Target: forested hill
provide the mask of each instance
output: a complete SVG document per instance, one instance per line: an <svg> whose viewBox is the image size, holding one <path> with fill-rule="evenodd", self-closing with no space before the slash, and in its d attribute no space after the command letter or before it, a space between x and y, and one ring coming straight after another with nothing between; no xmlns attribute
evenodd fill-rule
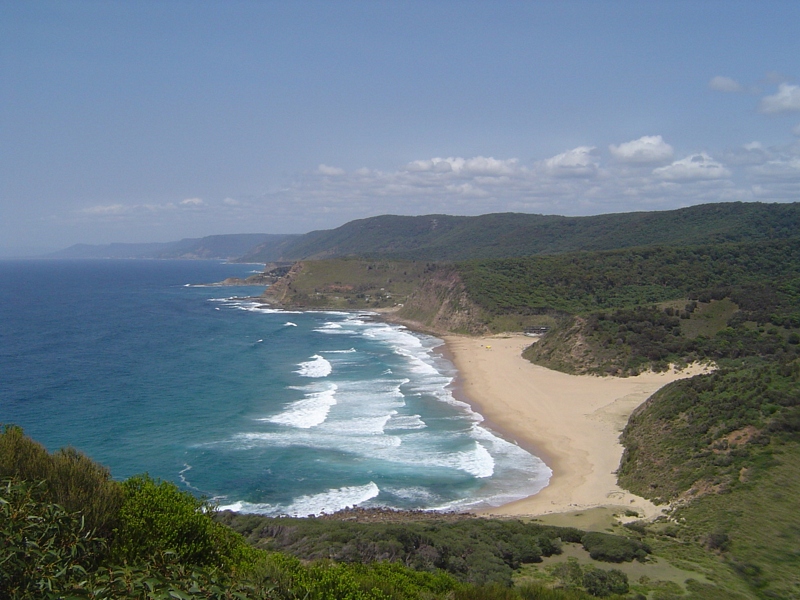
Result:
<svg viewBox="0 0 800 600"><path fill-rule="evenodd" d="M416 260L455 261L484 258L498 258L597 250L606 250L651 245L667 245L671 246L778 239L797 236L800 231L800 204L720 203L700 205L671 211L610 214L586 217L572 217L512 213L492 214L474 217L433 215L411 217L388 215L353 221L335 229L316 231L291 239L279 247L264 245L243 256L240 261L262 262L354 256Z"/></svg>

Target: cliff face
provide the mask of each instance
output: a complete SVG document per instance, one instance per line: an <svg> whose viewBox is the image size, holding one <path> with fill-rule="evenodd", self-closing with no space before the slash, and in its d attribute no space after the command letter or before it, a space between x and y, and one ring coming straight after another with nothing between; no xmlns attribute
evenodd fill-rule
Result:
<svg viewBox="0 0 800 600"><path fill-rule="evenodd" d="M278 304L285 304L289 302L289 298L292 292L292 285L296 278L303 270L304 266L302 262L297 262L284 274L274 279L272 284L268 287L262 295L265 301Z"/></svg>
<svg viewBox="0 0 800 600"><path fill-rule="evenodd" d="M490 332L482 311L469 297L462 280L456 268L422 263L374 263L353 260L348 261L302 261L294 264L288 272L273 283L262 296L266 302L281 306L301 308L331 308L356 310L363 309L380 311L387 319L436 333L463 333L477 335Z"/></svg>
<svg viewBox="0 0 800 600"><path fill-rule="evenodd" d="M525 350L523 356L533 363L564 372L579 374L596 373L603 365L596 351L587 340L585 334L586 320L580 317L575 317L553 329L538 342Z"/></svg>
<svg viewBox="0 0 800 600"><path fill-rule="evenodd" d="M404 306L397 311L396 315L402 319L419 323L425 327L436 331L445 332L464 333L476 335L489 333L489 329L478 306L470 300L460 276L453 267L438 267L424 276L414 291L408 298Z"/></svg>

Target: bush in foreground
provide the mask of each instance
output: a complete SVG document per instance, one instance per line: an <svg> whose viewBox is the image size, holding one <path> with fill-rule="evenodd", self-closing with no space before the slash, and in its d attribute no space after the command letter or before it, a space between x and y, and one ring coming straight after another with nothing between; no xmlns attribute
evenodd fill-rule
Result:
<svg viewBox="0 0 800 600"><path fill-rule="evenodd" d="M31 482L44 482L44 488L40 495L42 500L48 500L63 507L68 512L80 511L87 528L96 530L99 535L109 537L117 524L117 516L124 500L122 485L112 479L109 470L73 448L61 449L51 454L40 444L25 435L20 427L6 424L0 432L0 478L15 478Z"/></svg>

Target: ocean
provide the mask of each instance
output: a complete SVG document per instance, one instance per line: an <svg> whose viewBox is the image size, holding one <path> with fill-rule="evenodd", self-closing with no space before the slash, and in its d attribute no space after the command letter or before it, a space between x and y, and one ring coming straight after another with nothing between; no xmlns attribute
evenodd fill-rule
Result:
<svg viewBox="0 0 800 600"><path fill-rule="evenodd" d="M90 260L84 261L0 260L0 423L15 423L50 450L71 445L108 467L119 480L144 471L236 511L304 516L331 512L352 506L434 510L460 510L496 506L535 493L546 485L551 472L540 459L483 426L482 417L452 394L456 368L437 350L442 340L382 322L370 313L323 311L294 312L267 308L247 298L260 293L262 288L211 286L227 277L250 275L259 266L203 261Z"/></svg>

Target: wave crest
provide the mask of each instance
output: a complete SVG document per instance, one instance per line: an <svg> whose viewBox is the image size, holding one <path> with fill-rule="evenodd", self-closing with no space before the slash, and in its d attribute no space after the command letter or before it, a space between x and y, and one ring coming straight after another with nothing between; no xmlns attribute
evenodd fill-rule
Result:
<svg viewBox="0 0 800 600"><path fill-rule="evenodd" d="M319 378L326 377L332 373L332 366L330 362L323 357L315 354L311 358L312 360L300 363L298 368L295 372L304 377Z"/></svg>

